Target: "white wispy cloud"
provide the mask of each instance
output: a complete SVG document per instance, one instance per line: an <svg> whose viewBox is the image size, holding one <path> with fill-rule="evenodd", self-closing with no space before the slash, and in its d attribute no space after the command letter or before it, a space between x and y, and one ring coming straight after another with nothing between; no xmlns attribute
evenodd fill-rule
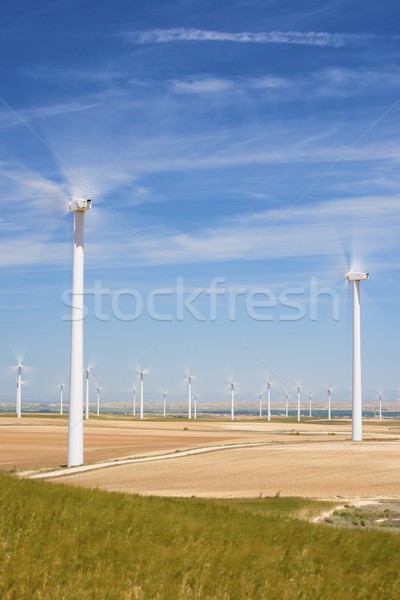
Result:
<svg viewBox="0 0 400 600"><path fill-rule="evenodd" d="M355 34L339 33L317 32L312 31L304 32L294 31L246 32L229 32L206 30L191 28L171 28L169 29L156 29L145 31L131 31L126 34L129 39L134 42L139 44L162 43L177 41L182 41L197 42L201 41L264 44L287 44L321 46L340 47L350 44L373 38L375 36L368 34Z"/></svg>
<svg viewBox="0 0 400 600"><path fill-rule="evenodd" d="M229 80L220 78L195 78L188 80L176 80L172 82L170 86L173 92L188 94L206 94L223 92L232 88L233 82Z"/></svg>
<svg viewBox="0 0 400 600"><path fill-rule="evenodd" d="M363 196L356 198L337 198L296 207L286 214L287 208L272 208L251 213L245 213L221 220L213 226L204 225L196 231L172 230L165 226L140 227L138 231L147 248L134 233L121 223L111 219L107 209L97 204L87 219L86 253L88 266L94 268L123 268L135 262L144 265L169 265L202 264L240 260L249 252L247 259L274 259L306 257L337 257L338 268L346 268L340 262L344 253L340 239L350 240L347 250L369 261L367 266L387 252L392 252L394 264L398 262L396 250L400 233L399 197ZM23 239L3 240L0 246L1 266L31 265L65 265L69 259L69 244L57 242L49 236L39 238L30 232ZM386 257L386 266L394 265Z"/></svg>

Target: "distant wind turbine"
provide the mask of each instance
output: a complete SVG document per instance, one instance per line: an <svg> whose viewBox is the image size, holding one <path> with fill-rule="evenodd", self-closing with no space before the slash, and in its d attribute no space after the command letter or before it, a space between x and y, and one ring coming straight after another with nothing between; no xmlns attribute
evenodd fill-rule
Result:
<svg viewBox="0 0 400 600"><path fill-rule="evenodd" d="M331 420L331 388L328 388L328 420Z"/></svg>
<svg viewBox="0 0 400 600"><path fill-rule="evenodd" d="M187 374L188 390L188 419L192 419L192 380L193 376L189 373Z"/></svg>
<svg viewBox="0 0 400 600"><path fill-rule="evenodd" d="M64 384L62 383L60 383L60 415L63 415L63 398Z"/></svg>
<svg viewBox="0 0 400 600"><path fill-rule="evenodd" d="M379 397L379 421L382 421L382 395L380 392Z"/></svg>
<svg viewBox="0 0 400 600"><path fill-rule="evenodd" d="M16 413L18 418L21 418L22 402L22 364L18 362L17 369L17 400Z"/></svg>
<svg viewBox="0 0 400 600"><path fill-rule="evenodd" d="M258 396L259 398L259 414L260 420L262 417L262 392L259 392Z"/></svg>
<svg viewBox="0 0 400 600"><path fill-rule="evenodd" d="M309 416L311 419L312 415L312 394L309 394Z"/></svg>
<svg viewBox="0 0 400 600"><path fill-rule="evenodd" d="M289 415L289 398L288 393L285 394L286 408L286 417L290 416Z"/></svg>
<svg viewBox="0 0 400 600"><path fill-rule="evenodd" d="M133 401L132 412L133 416L136 416L136 387L134 387L132 388L133 396Z"/></svg>
<svg viewBox="0 0 400 600"><path fill-rule="evenodd" d="M16 384L17 388L16 401L16 414L17 418L21 418L22 410L22 385L26 385L27 383L22 381L22 375L29 367L22 365L22 360L18 360L16 367L10 367L14 373L16 369Z"/></svg>
<svg viewBox="0 0 400 600"><path fill-rule="evenodd" d="M267 384L267 420L270 421L271 419L271 381L268 381Z"/></svg>
<svg viewBox="0 0 400 600"><path fill-rule="evenodd" d="M368 279L369 274L351 271L346 274L346 279L353 282L353 369L352 402L352 441L362 441L362 394L361 371L361 330L360 307L360 282Z"/></svg>
<svg viewBox="0 0 400 600"><path fill-rule="evenodd" d="M167 393L165 392L163 392L163 415L165 419L166 416L166 399Z"/></svg>
<svg viewBox="0 0 400 600"><path fill-rule="evenodd" d="M231 394L231 420L233 421L235 418L235 406L234 404L235 388L236 383L232 380L229 382Z"/></svg>
<svg viewBox="0 0 400 600"><path fill-rule="evenodd" d="M197 419L197 400L198 396L195 392L193 395L193 409L194 419Z"/></svg>
<svg viewBox="0 0 400 600"><path fill-rule="evenodd" d="M97 393L97 416L101 415L100 414L100 390L101 390L100 386L98 386L96 387Z"/></svg>
<svg viewBox="0 0 400 600"><path fill-rule="evenodd" d="M90 370L89 366L85 369L86 379L86 392L85 411L85 420L89 420L89 394L90 392L89 387Z"/></svg>
<svg viewBox="0 0 400 600"><path fill-rule="evenodd" d="M300 395L301 391L301 386L299 385L297 385L297 421L300 422L301 418L301 409L300 407L301 399Z"/></svg>

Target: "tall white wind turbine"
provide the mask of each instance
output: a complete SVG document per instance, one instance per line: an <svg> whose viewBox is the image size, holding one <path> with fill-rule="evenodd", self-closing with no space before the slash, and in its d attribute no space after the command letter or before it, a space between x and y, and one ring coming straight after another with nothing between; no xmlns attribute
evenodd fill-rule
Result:
<svg viewBox="0 0 400 600"><path fill-rule="evenodd" d="M165 392L163 392L163 416L165 419L166 415L166 399L167 393Z"/></svg>
<svg viewBox="0 0 400 600"><path fill-rule="evenodd" d="M62 383L60 383L60 415L63 415L63 400L64 384Z"/></svg>
<svg viewBox="0 0 400 600"><path fill-rule="evenodd" d="M132 389L133 397L133 401L132 412L133 416L136 416L136 387L133 387Z"/></svg>
<svg viewBox="0 0 400 600"><path fill-rule="evenodd" d="M188 419L192 419L192 381L193 377L194 376L189 373L187 374L188 390Z"/></svg>
<svg viewBox="0 0 400 600"><path fill-rule="evenodd" d="M26 385L26 382L22 382L22 375L24 371L28 368L22 364L22 360L16 359L19 361L15 367L10 368L15 372L16 368L16 385L17 389L16 398L16 414L17 418L21 418L22 410L22 385Z"/></svg>
<svg viewBox="0 0 400 600"><path fill-rule="evenodd" d="M85 369L86 383L85 405L85 420L89 420L89 402L90 384L90 380L89 382L90 376L90 368L88 367Z"/></svg>
<svg viewBox="0 0 400 600"><path fill-rule="evenodd" d="M352 441L362 441L362 394L361 371L361 327L360 304L360 282L368 279L369 274L351 271L346 274L346 279L353 282L353 370L352 393Z"/></svg>
<svg viewBox="0 0 400 600"><path fill-rule="evenodd" d="M285 395L285 416L288 417L289 415L289 397L287 392Z"/></svg>
<svg viewBox="0 0 400 600"><path fill-rule="evenodd" d="M97 409L96 413L98 417L100 414L100 390L101 390L100 386L98 386L96 387L97 395Z"/></svg>
<svg viewBox="0 0 400 600"><path fill-rule="evenodd" d="M137 367L133 369L139 375L140 387L140 419L143 420L144 418L144 375L149 373L148 369L143 369L139 366L137 366ZM134 400L136 397L136 390L134 387ZM135 411L136 413L136 408Z"/></svg>
<svg viewBox="0 0 400 600"><path fill-rule="evenodd" d="M327 393L328 391L328 420L331 420L331 388L328 388Z"/></svg>
<svg viewBox="0 0 400 600"><path fill-rule="evenodd" d="M268 381L267 384L267 420L270 421L271 419L271 381Z"/></svg>
<svg viewBox="0 0 400 600"><path fill-rule="evenodd" d="M70 380L69 391L70 395L69 406L68 437L68 452L67 463L68 467L82 465L84 460L83 419L83 322L84 312L83 300L84 286L84 214L91 209L91 200L84 199L70 201L69 210L74 214L72 285L71 343L70 358Z"/></svg>
<svg viewBox="0 0 400 600"><path fill-rule="evenodd" d="M231 394L231 420L233 421L235 418L235 406L234 402L235 390L235 383L233 380L229 382Z"/></svg>
<svg viewBox="0 0 400 600"><path fill-rule="evenodd" d="M299 385L297 385L297 421L300 422L301 418L301 410L300 406L301 402L301 395L300 397L301 391L301 386Z"/></svg>
<svg viewBox="0 0 400 600"><path fill-rule="evenodd" d="M312 415L312 395L310 392L309 397L309 416L311 419Z"/></svg>
<svg viewBox="0 0 400 600"><path fill-rule="evenodd" d="M194 393L193 396L193 413L194 419L197 419L197 402L198 394Z"/></svg>
<svg viewBox="0 0 400 600"><path fill-rule="evenodd" d="M259 392L258 396L259 398L259 414L260 420L262 417L262 392Z"/></svg>
<svg viewBox="0 0 400 600"><path fill-rule="evenodd" d="M140 381L140 419L143 420L144 418L144 377L145 373L144 369L139 371Z"/></svg>
<svg viewBox="0 0 400 600"><path fill-rule="evenodd" d="M16 413L18 418L21 418L22 402L22 364L18 362L17 369L17 400Z"/></svg>
<svg viewBox="0 0 400 600"><path fill-rule="evenodd" d="M379 397L379 421L382 421L382 395L380 392Z"/></svg>

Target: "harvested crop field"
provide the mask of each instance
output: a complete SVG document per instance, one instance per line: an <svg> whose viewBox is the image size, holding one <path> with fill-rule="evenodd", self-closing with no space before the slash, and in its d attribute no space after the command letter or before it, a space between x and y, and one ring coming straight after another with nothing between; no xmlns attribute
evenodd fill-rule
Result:
<svg viewBox="0 0 400 600"><path fill-rule="evenodd" d="M400 495L400 472L398 456L400 446L398 424L394 422L365 422L364 427L364 442L352 444L349 421L324 422L320 421L298 423L279 421L268 423L264 421L244 420L232 422L199 420L149 421L120 420L108 418L103 420L92 419L85 424L85 464L90 464L122 458L132 459L131 463L69 475L58 478L59 482L73 485L149 495L215 497L252 497L277 495L322 498L384 497L392 498ZM2 470L28 469L66 465L67 419L25 417L20 421L10 417L1 417L0 422L0 443L1 465ZM212 451L191 454L183 451L212 448ZM140 462L140 459L152 457L152 461ZM242 446L227 449L228 444Z"/></svg>

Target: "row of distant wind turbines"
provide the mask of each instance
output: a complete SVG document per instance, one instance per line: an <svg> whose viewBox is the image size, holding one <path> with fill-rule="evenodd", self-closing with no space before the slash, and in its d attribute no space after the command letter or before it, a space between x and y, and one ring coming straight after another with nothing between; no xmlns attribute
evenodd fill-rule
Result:
<svg viewBox="0 0 400 600"><path fill-rule="evenodd" d="M84 461L83 415L83 351L84 279L84 214L91 209L91 199L73 199L69 204L69 209L74 215L72 283L70 378L70 392L68 434L68 454L67 463L68 467L82 465ZM362 441L361 355L360 322L360 282L369 278L367 273L360 273L351 271L346 274L346 280L353 282L353 365L352 400L352 441ZM190 380L189 405L189 414L191 414L192 394ZM234 405L234 382L231 386L231 396L232 408ZM140 384L143 390L143 378L141 377Z"/></svg>
<svg viewBox="0 0 400 600"><path fill-rule="evenodd" d="M188 419L197 419L197 405L198 393L192 393L192 375L187 375L188 389ZM139 415L141 420L144 420L144 371L139 371L140 379L140 394ZM237 382L229 381L231 405L231 421L235 420L235 387ZM90 370L85 368L86 379L85 421L89 419L89 376ZM266 382L267 396L266 415L267 421L271 421L271 388L272 382ZM332 388L327 388L327 421L332 420ZM301 386L297 385L297 421L301 422ZM137 390L135 386L132 389L133 396L132 403L132 416L137 417L137 405L136 398ZM163 412L163 418L167 417L167 392L162 392ZM263 419L263 392L258 392L259 406L259 417ZM96 416L100 416L100 386L97 386ZM60 414L63 415L63 396L64 384L60 383ZM383 396L380 392L378 395L379 404L378 415L379 420L382 421L382 400ZM289 394L285 393L285 417L289 417ZM309 394L308 416L312 418L312 404L313 394Z"/></svg>
<svg viewBox="0 0 400 600"><path fill-rule="evenodd" d="M188 418L197 418L197 405L198 393L192 393L193 375L188 374L186 378L188 385ZM17 388L16 411L17 417L21 417L21 391L23 366L20 361L17 366ZM91 370L89 366L84 369L86 383L85 406L85 420L89 420L90 394L90 387L89 383ZM139 413L140 419L144 419L144 377L147 371L139 369L137 372L140 379L140 394ZM235 420L235 391L237 383L233 380L229 380L231 415L231 420ZM267 381L265 385L267 392L266 417L269 422L271 419L271 391L272 381ZM301 422L301 385L296 385L297 397L297 421ZM327 388L327 404L328 422L332 417L332 388ZM64 415L64 384L60 382L60 414ZM137 416L136 396L137 390L135 386L131 390L133 394L132 409L132 416ZM97 396L96 407L96 415L100 416L100 394L101 388L98 384L96 387ZM263 418L263 391L258 392L259 406L259 417ZM163 408L163 417L167 417L167 392L162 392ZM285 416L289 417L289 394L285 393ZM379 393L379 420L382 421L382 399L383 395ZM309 417L312 417L312 400L313 396L310 392L308 396L309 402Z"/></svg>

